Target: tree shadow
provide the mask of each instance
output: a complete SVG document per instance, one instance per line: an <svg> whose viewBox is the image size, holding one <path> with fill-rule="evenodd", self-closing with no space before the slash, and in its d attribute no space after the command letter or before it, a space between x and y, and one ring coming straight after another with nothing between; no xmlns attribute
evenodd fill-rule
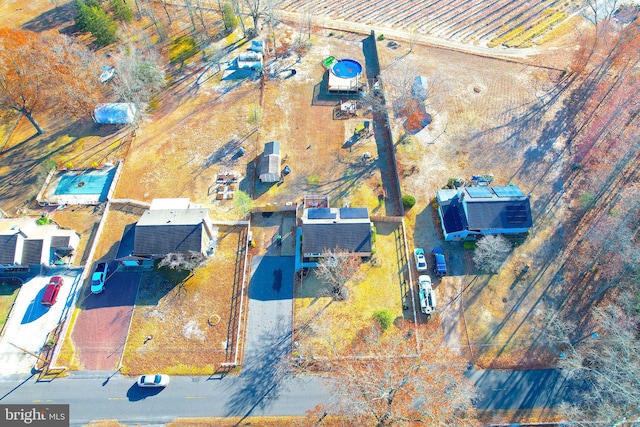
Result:
<svg viewBox="0 0 640 427"><path fill-rule="evenodd" d="M293 375L288 366L288 358L291 348L291 340L292 334L290 322L286 320L281 314L269 331L262 333L257 341L261 343L260 347L248 350L239 378L242 380L241 385L231 396L226 416L231 416L239 414L243 414L242 420L250 416L255 409L263 410L276 400L279 393L286 388L286 380ZM268 395L271 399L265 399Z"/></svg>
<svg viewBox="0 0 640 427"><path fill-rule="evenodd" d="M57 6L47 11L28 21L22 25L22 29L37 32L41 32L53 29L59 29L63 26L67 26L72 22L73 22L76 11L75 7L72 2L68 2L65 4Z"/></svg>

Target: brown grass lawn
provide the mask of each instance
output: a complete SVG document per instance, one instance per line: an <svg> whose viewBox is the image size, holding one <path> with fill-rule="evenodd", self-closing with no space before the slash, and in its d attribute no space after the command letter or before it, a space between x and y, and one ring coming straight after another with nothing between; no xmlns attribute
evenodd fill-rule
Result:
<svg viewBox="0 0 640 427"><path fill-rule="evenodd" d="M360 282L349 285L350 292L348 301L336 302L329 297L321 296L326 289L326 285L318 281L311 273L301 285L296 287L294 306L296 331L302 329L307 332L296 337L302 357L328 357L334 355L334 350L339 355L345 355L344 351L352 342L358 333L369 326L375 321L372 317L376 309L387 308L399 319L412 320L410 311L403 313L402 305L404 296L401 287L398 260L396 253L396 234L402 230L394 224L376 223L377 239L375 246L377 250L376 256L380 259L380 265L374 267L369 262L360 266L365 278ZM392 325L392 332L398 330Z"/></svg>
<svg viewBox="0 0 640 427"><path fill-rule="evenodd" d="M245 245L240 241L241 227L219 226L216 254L211 258L190 277L185 272L167 271L144 272L139 291L123 360L123 372L132 375L148 371L164 372L169 374L210 375L224 362L233 361L235 348L227 348L227 343L235 342L237 331L231 315L231 310L238 310L239 298L232 300L234 293L234 266L244 263L244 251L237 250Z"/></svg>
<svg viewBox="0 0 640 427"><path fill-rule="evenodd" d="M311 106L313 89L321 80L323 72L320 62L329 55L363 61L361 35L319 29L312 37L310 50L297 63L295 55L279 60L282 68L293 67L298 71L294 78L265 81L223 82L218 74L196 86L200 56L185 67L186 77L172 75L173 84L158 97L159 107L147 116L130 144L126 132L95 131L89 121L68 126L47 116L37 117L50 133L34 138L31 126L23 119L3 120L0 136L3 154L0 158L0 198L4 211L39 214L32 202L46 173L45 161L84 167L125 158L125 166L114 197L147 200L162 197L187 197L211 210L214 219L234 219L239 216L232 201L214 201L211 186L217 173L232 170L246 176L240 187L256 195L255 205L295 201L310 193L328 194L333 206L365 206L377 213L380 171L359 161L365 150L377 156L373 139L359 142L351 151L342 147L362 118L342 121L331 120L331 107ZM428 109L435 121L416 135L416 142L396 146L403 193L417 196L414 226L408 228L409 247L432 247L437 243L419 218L432 197L448 178L493 172L497 185L519 184L525 193L531 193L534 206L542 205L552 196L559 169L546 169L555 158L556 148L543 138L544 128L555 116L556 107L541 109L539 100L556 89L561 72L537 67L530 57L526 65L417 45L409 55L403 42L398 50L387 48L387 41L378 43L384 78L389 82L408 72L424 75L436 84ZM517 248L499 275L479 277L464 299L470 341L477 346L481 366L513 366L544 355L529 352L527 343L537 340L537 327L545 310L546 283L556 270L552 259L558 248L556 219L537 224L528 240ZM402 313L398 289L382 285L394 274L385 257L382 266L369 269L365 282L353 288L350 302L329 304L321 316L327 324L354 321L337 339L347 344L352 334L370 321L372 310L386 305L401 317ZM181 328L166 328L159 318L176 316L165 310L170 306L185 306L201 293L217 291L199 289L209 265L186 282L187 298L174 286L148 298L163 308L136 314L136 319L152 316L148 331L141 326L128 355L154 354L160 336L181 335ZM280 140L283 154L292 172L281 185L253 187L253 162L265 142ZM27 7L13 0L0 5L1 20L14 26L52 7L46 0L31 1ZM328 304L326 300L311 292L297 301L298 325ZM196 317L183 342L200 342L198 331L216 335ZM260 104L263 113L258 132L248 137L253 125L248 123L249 107ZM110 237L99 245L97 256L112 256L116 240ZM280 46L296 39L294 27L279 27ZM404 118L390 116L395 139L404 134ZM531 265L530 274L514 284L514 270L524 263ZM215 337L215 345L195 354L218 354L225 338ZM58 211L56 220L74 228L76 219ZM553 53L566 64L566 44ZM555 207L554 218L563 218L563 201ZM140 349L142 337L152 333L155 338ZM233 158L241 143L247 151L243 157ZM478 274L472 267L460 273L471 278ZM382 234L377 246L380 253L387 250ZM224 40L206 49L210 52L230 41ZM223 60L230 60L246 47L242 46ZM91 222L77 228L88 231ZM230 273L219 267L216 275ZM171 362L177 371L178 362Z"/></svg>
<svg viewBox="0 0 640 427"><path fill-rule="evenodd" d="M0 279L0 331L6 322L14 302L17 297L20 287L16 285L13 280L9 282L4 279Z"/></svg>

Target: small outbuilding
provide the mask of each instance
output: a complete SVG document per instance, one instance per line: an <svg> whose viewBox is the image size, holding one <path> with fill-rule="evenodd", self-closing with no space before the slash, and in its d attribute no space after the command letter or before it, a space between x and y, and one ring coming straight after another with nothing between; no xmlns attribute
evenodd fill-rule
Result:
<svg viewBox="0 0 640 427"><path fill-rule="evenodd" d="M239 69L243 69L262 70L263 64L263 55L259 52L248 52L240 54L237 59L237 66Z"/></svg>
<svg viewBox="0 0 640 427"><path fill-rule="evenodd" d="M103 124L120 125L133 123L137 110L133 103L107 103L103 104L98 104L94 110L94 120L99 124Z"/></svg>
<svg viewBox="0 0 640 427"><path fill-rule="evenodd" d="M263 155L260 159L259 170L259 178L261 182L270 183L280 181L281 177L280 169L281 165L280 144L276 141L272 141L265 144Z"/></svg>
<svg viewBox="0 0 640 427"><path fill-rule="evenodd" d="M429 93L429 88L428 81L427 77L423 76L416 76L413 83L412 88L412 93L413 97L421 101L423 101L428 97Z"/></svg>

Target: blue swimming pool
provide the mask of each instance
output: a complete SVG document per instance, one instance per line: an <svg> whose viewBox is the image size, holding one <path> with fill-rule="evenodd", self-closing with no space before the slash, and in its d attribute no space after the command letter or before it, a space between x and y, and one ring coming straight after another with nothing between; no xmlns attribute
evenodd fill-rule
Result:
<svg viewBox="0 0 640 427"><path fill-rule="evenodd" d="M362 65L358 62L354 60L350 59L341 59L334 63L331 69L334 75L338 77L348 79L357 77L361 75L362 71Z"/></svg>
<svg viewBox="0 0 640 427"><path fill-rule="evenodd" d="M99 194L106 198L110 185L116 172L116 168L111 168L106 171L93 171L82 173L72 173L62 176L53 195L78 195Z"/></svg>

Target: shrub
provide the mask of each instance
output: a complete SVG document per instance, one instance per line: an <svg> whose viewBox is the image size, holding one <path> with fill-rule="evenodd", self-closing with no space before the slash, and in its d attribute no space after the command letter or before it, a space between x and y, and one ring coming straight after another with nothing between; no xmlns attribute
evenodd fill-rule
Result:
<svg viewBox="0 0 640 427"><path fill-rule="evenodd" d="M579 198L579 205L581 209L585 210L589 210L593 208L594 208L596 203L595 198L592 194L588 193L584 193L586 194L582 194Z"/></svg>
<svg viewBox="0 0 640 427"><path fill-rule="evenodd" d="M463 244L464 249L471 250L475 249L477 247L477 243L474 241L464 241Z"/></svg>
<svg viewBox="0 0 640 427"><path fill-rule="evenodd" d="M375 311L372 317L377 320L380 324L380 325L383 330L387 330L393 323L395 316L390 310L385 308L382 308Z"/></svg>
<svg viewBox="0 0 640 427"><path fill-rule="evenodd" d="M308 185L313 187L317 187L320 183L320 179L319 175L315 174L314 174L307 176L306 180Z"/></svg>
<svg viewBox="0 0 640 427"><path fill-rule="evenodd" d="M46 159L48 160L43 161L42 166L47 172L53 170L57 169L57 165L55 161L51 159Z"/></svg>
<svg viewBox="0 0 640 427"><path fill-rule="evenodd" d="M402 203L404 208L406 209L410 209L416 204L416 200L414 196L410 195L403 195L402 198Z"/></svg>
<svg viewBox="0 0 640 427"><path fill-rule="evenodd" d="M37 225L47 225L51 223L51 219L48 216L44 215L43 215L36 221Z"/></svg>
<svg viewBox="0 0 640 427"><path fill-rule="evenodd" d="M182 64L188 59L195 55L198 51L197 44L195 40L189 37L181 37L174 39L169 48L169 61L173 64L179 63Z"/></svg>
<svg viewBox="0 0 640 427"><path fill-rule="evenodd" d="M384 34L381 34L376 38L380 41L384 40L385 38Z"/></svg>

